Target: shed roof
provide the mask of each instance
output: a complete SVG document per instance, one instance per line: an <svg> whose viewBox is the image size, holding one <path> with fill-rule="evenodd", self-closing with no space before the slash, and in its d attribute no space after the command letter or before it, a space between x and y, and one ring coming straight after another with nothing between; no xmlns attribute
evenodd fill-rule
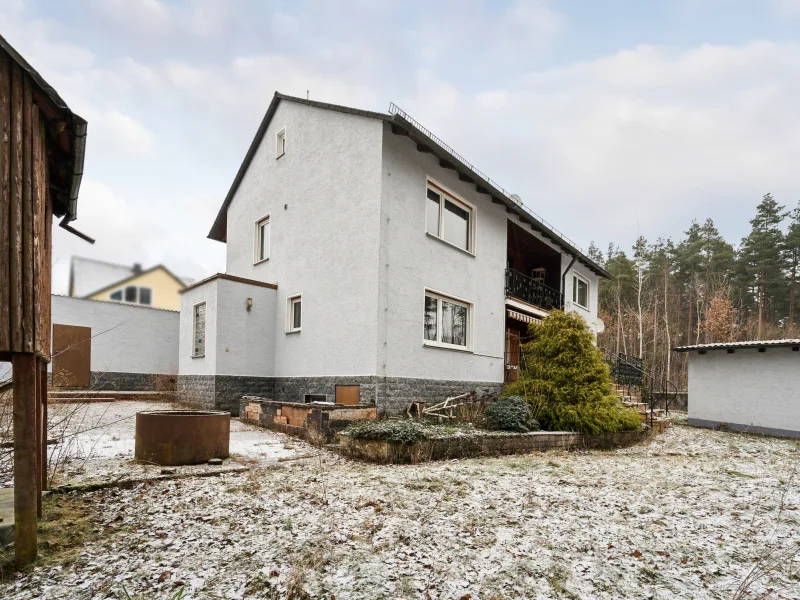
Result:
<svg viewBox="0 0 800 600"><path fill-rule="evenodd" d="M71 228L68 224L76 218L78 195L83 174L87 128L87 121L73 112L62 98L4 37L0 34L0 48L7 53L16 64L29 75L38 93L40 110L48 123L49 134L55 143L48 159L58 168L50 169L50 189L53 200L53 211L56 216L62 217L61 226L85 239L91 239Z"/></svg>
<svg viewBox="0 0 800 600"><path fill-rule="evenodd" d="M736 348L782 347L789 346L800 346L800 339L779 339L777 340L764 340L700 344L688 346L677 347L672 350L676 352L686 352L696 350L710 350Z"/></svg>
<svg viewBox="0 0 800 600"><path fill-rule="evenodd" d="M285 95L276 91L213 224L207 237L223 242L227 242L227 210L262 140L279 104L283 100L315 107L384 121L391 124L393 133L407 136L416 143L419 150L430 153L438 158L441 166L455 170L461 179L474 184L478 192L489 195L494 203L505 205L508 213L516 214L521 221L561 248L599 276L613 278L605 269L590 258L562 234L535 214L462 157L455 151L393 104L389 113L380 113Z"/></svg>

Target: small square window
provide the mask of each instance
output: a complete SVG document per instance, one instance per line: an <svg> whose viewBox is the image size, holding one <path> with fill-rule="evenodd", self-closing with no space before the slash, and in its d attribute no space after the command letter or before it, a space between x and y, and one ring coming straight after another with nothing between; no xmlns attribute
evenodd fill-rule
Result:
<svg viewBox="0 0 800 600"><path fill-rule="evenodd" d="M573 276L573 303L583 308L588 309L589 307L589 281L579 275L575 274Z"/></svg>
<svg viewBox="0 0 800 600"><path fill-rule="evenodd" d="M129 286L124 289L125 298L125 302L132 303L136 303L138 296L138 290L137 286Z"/></svg>
<svg viewBox="0 0 800 600"><path fill-rule="evenodd" d="M285 154L286 148L286 129L285 127L276 134L276 158L280 158Z"/></svg>
<svg viewBox="0 0 800 600"><path fill-rule="evenodd" d="M300 295L291 297L287 299L287 325L286 330L288 333L300 331L302 326L302 300Z"/></svg>
<svg viewBox="0 0 800 600"><path fill-rule="evenodd" d="M255 225L255 245L254 262L257 263L268 259L270 254L270 220L269 215L257 221Z"/></svg>
<svg viewBox="0 0 800 600"><path fill-rule="evenodd" d="M139 304L146 305L151 305L152 301L152 289L144 287L139 287Z"/></svg>

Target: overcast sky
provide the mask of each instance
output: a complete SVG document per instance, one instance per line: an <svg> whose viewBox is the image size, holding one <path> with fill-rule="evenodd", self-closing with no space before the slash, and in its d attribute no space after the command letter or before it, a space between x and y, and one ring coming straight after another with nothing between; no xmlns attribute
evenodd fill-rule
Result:
<svg viewBox="0 0 800 600"><path fill-rule="evenodd" d="M629 247L639 231L649 238L680 235L694 219L713 218L727 239L738 240L745 235L756 204L766 191L791 207L800 199L800 0L523 0L502 2L413 0L289 1L217 0L0 0L0 31L89 123L86 166L75 227L98 239L94 247L56 228L54 243L54 292L66 293L71 254L127 263L166 264L174 273L199 278L225 269L224 245L205 238L274 91L379 111L395 102L584 248L594 239L602 248L611 240Z"/></svg>

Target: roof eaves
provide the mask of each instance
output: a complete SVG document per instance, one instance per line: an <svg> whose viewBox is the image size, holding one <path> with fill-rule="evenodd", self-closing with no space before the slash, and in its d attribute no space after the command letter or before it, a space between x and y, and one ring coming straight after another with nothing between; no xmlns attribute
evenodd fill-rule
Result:
<svg viewBox="0 0 800 600"><path fill-rule="evenodd" d="M498 198L506 207L508 212L516 213L523 222L528 224L544 236L563 248L568 253L575 257L588 268L604 278L613 279L612 275L602 267L532 214L525 208L510 198L490 181L460 159L410 122L396 113L390 120L393 125L397 125L406 131L412 139L418 143L422 140L426 141L425 147L441 161L444 160L457 168L455 170L473 179L479 193L483 193L492 197L493 202Z"/></svg>
<svg viewBox="0 0 800 600"><path fill-rule="evenodd" d="M162 264L159 264L140 272L134 273L130 276L117 281L85 295L80 297L87 299L91 299L91 296L99 294L130 282L142 276L160 269L164 271L178 283L181 287L181 291L186 288L186 284Z"/></svg>
<svg viewBox="0 0 800 600"><path fill-rule="evenodd" d="M763 340L701 344L677 347L673 348L673 352L686 352L698 350L708 350L731 349L739 348L744 349L766 347L789 347L800 346L800 339L781 339L777 340Z"/></svg>

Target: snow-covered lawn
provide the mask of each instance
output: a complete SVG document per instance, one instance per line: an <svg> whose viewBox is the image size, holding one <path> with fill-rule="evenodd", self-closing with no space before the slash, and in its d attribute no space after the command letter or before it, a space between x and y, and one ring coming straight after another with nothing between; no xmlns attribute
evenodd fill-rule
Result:
<svg viewBox="0 0 800 600"><path fill-rule="evenodd" d="M128 490L112 489L86 494L94 507L99 538L83 548L68 564L59 564L57 555L32 570L0 583L0 598L122 598L122 587L153 600L167 599L182 584L188 598L473 598L731 598L759 558L782 554L800 545L800 449L797 442L680 427L675 427L648 444L613 452L560 453L453 461L412 466L383 466L354 463L296 442L298 455L317 453L313 459L259 461L250 473L147 483ZM755 592L772 588L768 598L800 598L800 555L784 555L780 571L756 582ZM241 452L286 439L270 432L257 432Z"/></svg>

